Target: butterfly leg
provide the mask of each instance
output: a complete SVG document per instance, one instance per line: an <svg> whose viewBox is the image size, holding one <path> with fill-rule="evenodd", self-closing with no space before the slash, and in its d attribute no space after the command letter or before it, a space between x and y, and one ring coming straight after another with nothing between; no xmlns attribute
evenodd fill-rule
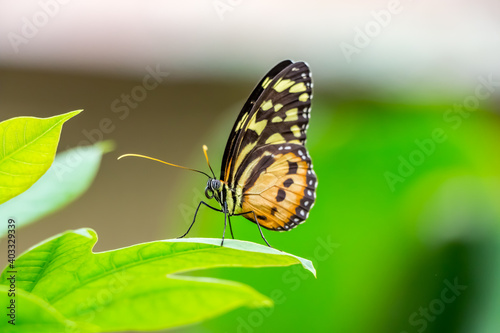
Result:
<svg viewBox="0 0 500 333"><path fill-rule="evenodd" d="M203 204L208 207L212 209L213 210L217 211L222 212L222 210L220 210L209 205L203 201L201 201L198 205L194 215L193 221L186 232L183 235L177 238L184 238L189 232L194 224L195 223L197 214L199 209L201 205L202 204Z"/></svg>
<svg viewBox="0 0 500 333"><path fill-rule="evenodd" d="M250 212L245 212L237 214L233 214L236 216L243 215L251 213L253 213L254 217L254 221L255 221L258 227L260 234L262 238L268 246L272 248L272 247L267 241L265 237L262 232L260 224L258 221L257 217L254 211L248 211Z"/></svg>
<svg viewBox="0 0 500 333"><path fill-rule="evenodd" d="M268 246L272 248L270 244L267 241L262 232L260 224L258 221L257 217L254 211L252 211L252 212L254 216L255 221L258 227L260 234L262 238Z"/></svg>
<svg viewBox="0 0 500 333"><path fill-rule="evenodd" d="M228 215L228 222L231 234L232 239L234 239L234 236L231 223L230 219L230 215Z"/></svg>
<svg viewBox="0 0 500 333"><path fill-rule="evenodd" d="M225 234L227 223L227 205L228 204L224 203L224 226L222 238L221 245L222 248L224 242Z"/></svg>

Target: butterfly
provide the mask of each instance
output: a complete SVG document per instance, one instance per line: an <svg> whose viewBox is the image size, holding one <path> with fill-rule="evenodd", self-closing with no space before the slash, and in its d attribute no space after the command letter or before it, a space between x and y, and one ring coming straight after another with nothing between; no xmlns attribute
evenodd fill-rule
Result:
<svg viewBox="0 0 500 333"><path fill-rule="evenodd" d="M273 67L256 86L241 110L231 131L223 155L220 177L216 177L208 161L207 146L202 147L212 176L201 171L180 166L139 154L126 154L119 157L136 156L152 159L166 164L198 172L208 177L205 193L207 199L215 199L221 208L216 208L203 201L198 204L191 224L186 232L179 239L187 235L196 221L196 216L202 204L214 210L224 213L225 219L221 246L223 246L227 223L234 239L230 216L242 216L257 224L261 237L270 246L263 234L261 227L276 231L287 231L304 222L315 202L316 196L317 180L309 154L305 146L306 136L310 115L313 84L309 67L305 62L295 62L285 60Z"/></svg>

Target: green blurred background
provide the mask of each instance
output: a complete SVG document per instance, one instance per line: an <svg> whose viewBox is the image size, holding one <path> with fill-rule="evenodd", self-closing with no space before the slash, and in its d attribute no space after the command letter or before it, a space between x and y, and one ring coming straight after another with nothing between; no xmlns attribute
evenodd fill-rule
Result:
<svg viewBox="0 0 500 333"><path fill-rule="evenodd" d="M285 1L266 2L224 1L150 2L130 1L88 2L76 1L51 7L54 14L17 48L12 46L12 32L22 36L24 18L31 22L43 9L38 1L0 5L0 56L0 120L27 115L46 117L81 108L86 110L63 126L60 151L97 139L115 140L118 149L104 156L98 176L89 191L69 207L19 231L19 252L61 231L89 226L99 233L98 251L178 236L186 230L205 188L204 176L140 159L115 160L122 153L142 153L197 169L206 169L201 146L207 143L212 166L218 171L227 137L241 106L259 79L277 62L288 58L309 62L316 83L307 144L319 181L316 204L306 223L287 233L264 232L273 247L313 260L318 272L317 280L298 267L255 269L230 268L197 273L242 281L276 300L273 309L240 309L203 323L175 330L181 332L498 332L500 301L500 73L500 22L497 2L401 2L397 10L393 2ZM221 237L223 216L204 208L190 237ZM262 243L256 227L243 218L232 219L236 238ZM150 67L162 71L161 83L143 96L138 94ZM134 96L138 97L124 109L123 94ZM98 129L104 118L112 122L105 131ZM357 53L345 54L357 45Z"/></svg>

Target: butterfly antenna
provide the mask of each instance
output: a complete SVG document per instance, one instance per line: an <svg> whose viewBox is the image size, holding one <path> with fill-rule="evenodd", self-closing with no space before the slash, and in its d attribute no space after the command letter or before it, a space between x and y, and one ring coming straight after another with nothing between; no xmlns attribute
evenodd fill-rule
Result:
<svg viewBox="0 0 500 333"><path fill-rule="evenodd" d="M118 157L118 160L125 157L138 157L148 159L166 164L171 166L189 170L197 172L202 174L208 177L208 178L212 178L209 175L201 171L194 169L181 166L163 161L162 160L151 157L145 155L135 154L125 154Z"/></svg>
<svg viewBox="0 0 500 333"><path fill-rule="evenodd" d="M208 157L207 152L208 149L206 145L203 145L203 148L204 154L206 158L206 160L210 170L211 170L212 174L214 179L216 179L215 173L214 172L211 166L210 166Z"/></svg>

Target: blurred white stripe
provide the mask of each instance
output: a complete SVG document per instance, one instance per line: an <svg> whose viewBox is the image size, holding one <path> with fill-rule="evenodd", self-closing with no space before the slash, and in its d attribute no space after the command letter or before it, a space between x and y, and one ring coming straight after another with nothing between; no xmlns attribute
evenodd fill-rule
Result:
<svg viewBox="0 0 500 333"><path fill-rule="evenodd" d="M458 85L474 81L478 75L492 73L500 77L500 5L498 1L422 1L400 0L400 14L392 15L389 23L348 63L339 46L343 42L353 44L356 27L363 29L374 19L370 12L388 10L388 1L295 1L233 0L208 1L70 0L50 0L28 1L4 1L0 2L0 66L9 66L107 72L111 74L142 75L145 66L159 63L173 72L172 79L182 76L201 77L212 75L229 76L245 75L255 70L261 73L280 59L289 58L308 61L312 65L316 79L334 82L347 79L391 84L436 80L441 83ZM25 19L33 23L36 17L41 22L36 34L18 47L19 53L15 52L9 39L15 34L21 37ZM221 17L215 8L216 4L228 9ZM54 11L52 18L46 11Z"/></svg>

